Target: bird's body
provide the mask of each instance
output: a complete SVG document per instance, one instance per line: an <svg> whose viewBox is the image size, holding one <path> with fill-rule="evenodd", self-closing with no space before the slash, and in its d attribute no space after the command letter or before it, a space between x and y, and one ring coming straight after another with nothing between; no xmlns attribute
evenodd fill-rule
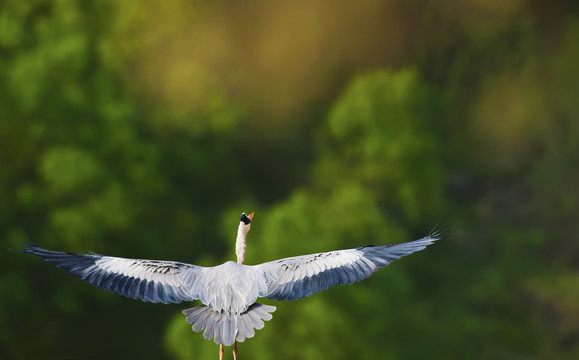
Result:
<svg viewBox="0 0 579 360"><path fill-rule="evenodd" d="M81 254L46 250L36 246L28 246L22 251L32 253L97 287L132 298L150 302L175 303L199 299L204 304L182 311L195 332L204 331L204 338L213 339L217 344L230 345L254 336L256 329L261 329L264 325L263 321L270 320L276 307L257 303L258 298L281 300L297 300L337 285L351 284L367 278L380 268L401 257L423 249L440 238L440 233L432 233L419 240L395 245L371 246L287 258L255 265L244 265L245 251L245 238L249 230L252 214L248 215L241 215L236 247L238 262L229 261L215 267L206 267L171 261L139 260L105 256L97 254Z"/></svg>

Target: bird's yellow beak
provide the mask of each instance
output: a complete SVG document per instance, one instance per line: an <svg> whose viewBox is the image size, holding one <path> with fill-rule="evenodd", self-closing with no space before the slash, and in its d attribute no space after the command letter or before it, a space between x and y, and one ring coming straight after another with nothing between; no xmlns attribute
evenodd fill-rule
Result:
<svg viewBox="0 0 579 360"><path fill-rule="evenodd" d="M248 216L250 220L252 220L254 215L254 212L251 212Z"/></svg>

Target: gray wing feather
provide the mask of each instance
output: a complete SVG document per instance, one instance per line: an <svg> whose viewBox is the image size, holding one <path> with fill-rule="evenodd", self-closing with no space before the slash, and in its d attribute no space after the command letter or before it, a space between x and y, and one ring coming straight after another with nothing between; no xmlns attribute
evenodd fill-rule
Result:
<svg viewBox="0 0 579 360"><path fill-rule="evenodd" d="M406 243L380 246L372 246L293 257L282 259L253 266L258 270L262 272L266 280L267 292L259 295L268 299L285 300L296 300L327 289L333 286L352 284L368 277L381 268L402 257L423 249L441 238L440 233L432 233L424 238Z"/></svg>
<svg viewBox="0 0 579 360"><path fill-rule="evenodd" d="M105 256L97 254L81 254L46 250L35 246L30 246L21 251L34 254L80 278L90 284L103 289L128 297L156 303L178 303L184 301L191 301L199 298L199 288L195 286L196 279L201 271L202 267L178 262L131 259Z"/></svg>

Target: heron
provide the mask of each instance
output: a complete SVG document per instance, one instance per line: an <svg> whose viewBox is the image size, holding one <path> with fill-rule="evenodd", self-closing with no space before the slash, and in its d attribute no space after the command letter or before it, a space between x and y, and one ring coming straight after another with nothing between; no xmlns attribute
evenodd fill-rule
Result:
<svg viewBox="0 0 579 360"><path fill-rule="evenodd" d="M246 249L246 240L254 214L241 213L235 247L237 262L229 261L217 266L207 267L173 261L146 260L107 256L94 253L84 254L49 250L38 247L34 242L17 251L33 254L96 287L131 298L154 303L175 303L198 300L203 304L182 311L194 331L203 333L203 337L219 345L219 360L223 359L225 346L233 346L233 357L237 360L238 353L237 344L255 336L255 331L264 328L264 321L270 321L277 307L256 302L261 298L279 300L298 300L337 285L353 284L369 277L379 269L402 257L424 249L443 237L443 232L436 227L426 236L417 240L403 243L377 246L372 245L355 248L285 258L255 265L245 265Z"/></svg>

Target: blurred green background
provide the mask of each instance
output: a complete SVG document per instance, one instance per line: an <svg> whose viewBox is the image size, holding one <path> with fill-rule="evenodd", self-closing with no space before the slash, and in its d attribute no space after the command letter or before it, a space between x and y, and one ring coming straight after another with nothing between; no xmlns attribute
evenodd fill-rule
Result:
<svg viewBox="0 0 579 360"><path fill-rule="evenodd" d="M143 1L5 0L0 3L0 245L0 359L216 359L218 346L192 331L180 311L192 304L163 305L139 302L96 289L34 257L6 250L18 246L10 237L30 230L34 241L50 249L128 257L176 260L210 266L234 258L234 238L240 212L256 211L248 242L248 264L300 254L411 240L425 235L437 222L451 225L452 236L425 251L405 258L358 285L334 288L301 301L279 303L273 320L240 347L240 359L579 359L579 4L575 1L504 0L444 0L433 2L400 0L216 1L191 0Z"/></svg>

